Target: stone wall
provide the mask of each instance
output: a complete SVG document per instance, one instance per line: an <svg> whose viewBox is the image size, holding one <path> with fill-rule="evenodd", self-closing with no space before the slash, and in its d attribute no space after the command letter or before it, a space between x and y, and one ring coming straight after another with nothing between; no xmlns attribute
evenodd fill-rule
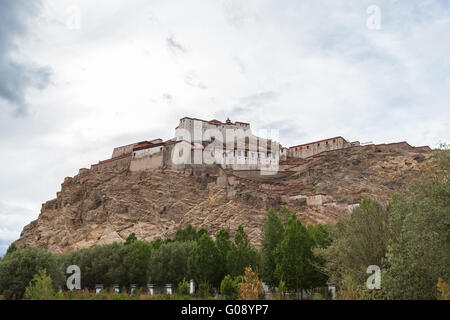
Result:
<svg viewBox="0 0 450 320"><path fill-rule="evenodd" d="M139 143L135 143L131 144L114 148L113 153L111 158L116 158L127 154L131 154L133 150L133 148Z"/></svg>
<svg viewBox="0 0 450 320"><path fill-rule="evenodd" d="M129 154L125 154L117 157L102 161L101 162L100 160L98 164L91 165L91 170L97 170L97 171L101 170L114 168L118 167L129 168L132 156L130 152Z"/></svg>
<svg viewBox="0 0 450 320"><path fill-rule="evenodd" d="M340 137L332 138L314 142L289 148L288 156L295 158L307 158L319 153L326 151L341 149L347 146L348 142L344 138Z"/></svg>
<svg viewBox="0 0 450 320"><path fill-rule="evenodd" d="M163 152L159 152L154 154L148 155L141 157L132 159L130 165L130 171L134 172L136 171L140 171L152 169L159 169L163 167L164 165L163 156Z"/></svg>

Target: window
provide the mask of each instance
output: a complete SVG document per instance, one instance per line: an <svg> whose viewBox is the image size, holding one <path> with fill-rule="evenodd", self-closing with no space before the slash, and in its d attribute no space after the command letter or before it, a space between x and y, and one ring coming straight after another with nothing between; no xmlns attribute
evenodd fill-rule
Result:
<svg viewBox="0 0 450 320"><path fill-rule="evenodd" d="M307 149L309 149L309 146L307 146Z"/></svg>
<svg viewBox="0 0 450 320"><path fill-rule="evenodd" d="M336 143L336 141L337 140L333 139L333 143Z"/></svg>

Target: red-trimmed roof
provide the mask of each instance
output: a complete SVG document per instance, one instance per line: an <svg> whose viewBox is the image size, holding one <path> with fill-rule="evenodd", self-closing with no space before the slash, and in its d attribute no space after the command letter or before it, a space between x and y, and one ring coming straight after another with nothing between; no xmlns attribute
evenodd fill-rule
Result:
<svg viewBox="0 0 450 320"><path fill-rule="evenodd" d="M250 125L249 123L236 121L235 123L232 122L228 123L224 123L220 121L215 119L211 120L206 120L195 118L188 117L184 117L180 119L180 121L186 119L200 121L205 122L216 125L239 124Z"/></svg>
<svg viewBox="0 0 450 320"><path fill-rule="evenodd" d="M140 146L133 148L133 151L138 151L153 148L163 146L165 145L164 141L163 143L152 143L144 144Z"/></svg>

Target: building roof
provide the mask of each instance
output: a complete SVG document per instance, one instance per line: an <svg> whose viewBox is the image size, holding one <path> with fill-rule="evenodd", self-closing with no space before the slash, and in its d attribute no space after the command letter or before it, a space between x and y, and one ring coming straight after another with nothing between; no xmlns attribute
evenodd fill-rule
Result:
<svg viewBox="0 0 450 320"><path fill-rule="evenodd" d="M288 148L291 149L306 146L313 144L324 142L336 139L342 139L346 142L348 141L341 136L337 136L339 137L335 137L321 140L308 143L300 145L298 145L290 147Z"/></svg>
<svg viewBox="0 0 450 320"><path fill-rule="evenodd" d="M206 120L195 118L188 117L184 117L179 120L181 121L185 119L200 121L215 125L234 125L239 124L250 125L249 123L236 121L234 123L229 120L229 117L225 123L215 119L211 120Z"/></svg>

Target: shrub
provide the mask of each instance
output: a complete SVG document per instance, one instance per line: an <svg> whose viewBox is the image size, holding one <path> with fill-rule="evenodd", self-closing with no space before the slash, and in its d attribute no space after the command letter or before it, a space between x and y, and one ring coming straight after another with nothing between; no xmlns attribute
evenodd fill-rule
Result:
<svg viewBox="0 0 450 320"><path fill-rule="evenodd" d="M38 274L36 274L30 282L25 291L25 299L32 300L51 300L56 298L56 293L52 285L52 281L51 277L47 275L46 269L42 269Z"/></svg>
<svg viewBox="0 0 450 320"><path fill-rule="evenodd" d="M238 283L241 279L242 278L238 277L233 280L233 278L229 275L228 275L222 280L221 284L220 289L221 294L228 300L234 300L238 298L239 294L239 290Z"/></svg>
<svg viewBox="0 0 450 320"><path fill-rule="evenodd" d="M249 266L245 270L245 274L241 283L239 283L239 300L256 300L261 298L264 294L262 282L259 278L257 272L252 270Z"/></svg>
<svg viewBox="0 0 450 320"><path fill-rule="evenodd" d="M187 283L186 278L184 278L178 285L178 294L181 295L188 295L190 291L190 287L188 281Z"/></svg>

